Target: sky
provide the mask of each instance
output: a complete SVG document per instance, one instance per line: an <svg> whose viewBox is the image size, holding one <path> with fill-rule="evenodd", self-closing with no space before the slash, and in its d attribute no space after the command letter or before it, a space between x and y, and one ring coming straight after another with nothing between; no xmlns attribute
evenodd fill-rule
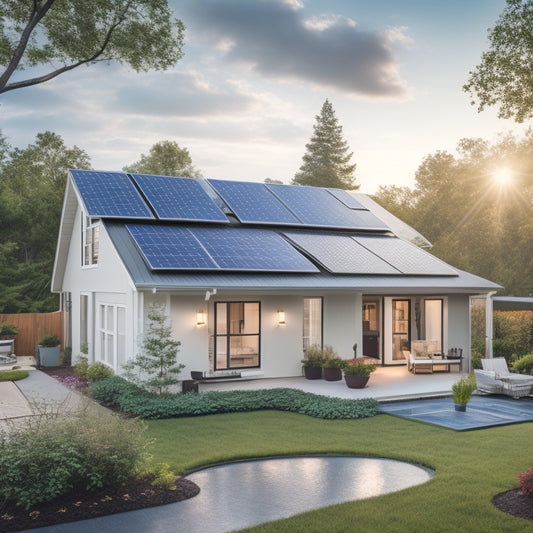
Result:
<svg viewBox="0 0 533 533"><path fill-rule="evenodd" d="M479 113L462 87L488 47L487 29L493 26L505 5L505 0L169 0L169 4L186 26L184 56L172 69L139 74L118 64L83 66L42 85L0 94L0 129L11 145L22 148L34 142L37 133L49 130L61 135L68 146L75 145L85 150L97 170L117 170L138 160L155 142L170 140L189 150L195 167L207 178L259 181L269 178L289 183L299 169L318 114L327 98L332 104L356 164L356 182L363 193L372 194L381 186L414 186L415 172L425 157L441 149L453 153L460 138L480 137L494 143L500 134L512 131L521 136L526 127L497 117L495 108Z"/></svg>

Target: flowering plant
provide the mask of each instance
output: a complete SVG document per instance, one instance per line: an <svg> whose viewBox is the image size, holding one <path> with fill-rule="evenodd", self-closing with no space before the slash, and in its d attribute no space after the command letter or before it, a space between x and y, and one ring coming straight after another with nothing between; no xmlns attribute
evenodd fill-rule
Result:
<svg viewBox="0 0 533 533"><path fill-rule="evenodd" d="M533 495L533 468L528 468L527 472L519 474L518 479L519 477L520 485L521 489L524 494Z"/></svg>
<svg viewBox="0 0 533 533"><path fill-rule="evenodd" d="M64 385L69 388L76 388L74 389L82 388L88 386L88 382L84 381L78 376L65 376L63 377L55 375L50 377L52 377L59 381Z"/></svg>

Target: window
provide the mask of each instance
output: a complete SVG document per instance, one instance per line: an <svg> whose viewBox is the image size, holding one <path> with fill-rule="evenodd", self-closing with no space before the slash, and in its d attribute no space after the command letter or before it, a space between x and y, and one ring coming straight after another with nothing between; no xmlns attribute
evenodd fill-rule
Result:
<svg viewBox="0 0 533 533"><path fill-rule="evenodd" d="M260 367L260 302L216 302L215 307L215 370L256 367Z"/></svg>
<svg viewBox="0 0 533 533"><path fill-rule="evenodd" d="M121 306L106 304L100 304L99 309L99 360L115 369L118 367L118 362L125 362L125 307Z"/></svg>
<svg viewBox="0 0 533 533"><path fill-rule="evenodd" d="M89 296L86 294L81 294L80 297L80 351L85 354L89 353L88 352L88 344L89 340L88 331L89 323L88 325L89 307Z"/></svg>
<svg viewBox="0 0 533 533"><path fill-rule="evenodd" d="M315 344L322 347L322 331L323 327L322 298L305 298L303 304L303 350L306 351L308 347Z"/></svg>
<svg viewBox="0 0 533 533"><path fill-rule="evenodd" d="M83 245L82 254L82 265L86 266L98 265L99 246L100 220L91 218L83 215L82 238Z"/></svg>

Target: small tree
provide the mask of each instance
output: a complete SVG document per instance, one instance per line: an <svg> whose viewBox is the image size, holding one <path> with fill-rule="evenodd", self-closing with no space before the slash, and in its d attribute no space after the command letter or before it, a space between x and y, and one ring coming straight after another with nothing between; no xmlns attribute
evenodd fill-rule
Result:
<svg viewBox="0 0 533 533"><path fill-rule="evenodd" d="M316 116L316 123L313 128L313 134L310 140L306 145L306 152L303 157L303 163L293 180L292 184L322 187L329 187L354 190L360 188L355 183L354 171L357 165L349 163L353 153L348 152L349 148L343 137L341 124L339 124L331 103L326 99L322 107L320 115Z"/></svg>
<svg viewBox="0 0 533 533"><path fill-rule="evenodd" d="M161 305L154 305L149 308L148 317L149 321L147 332L142 341L142 352L123 366L126 377L148 391L160 394L170 386L179 383L177 376L185 365L177 364L177 357L181 343L172 338L172 329Z"/></svg>

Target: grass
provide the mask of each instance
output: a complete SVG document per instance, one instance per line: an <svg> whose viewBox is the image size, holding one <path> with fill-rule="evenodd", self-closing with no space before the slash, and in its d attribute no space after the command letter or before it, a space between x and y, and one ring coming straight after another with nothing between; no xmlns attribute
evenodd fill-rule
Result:
<svg viewBox="0 0 533 533"><path fill-rule="evenodd" d="M367 532L396 533L406 531L417 533L460 531L479 532L531 532L531 522L509 516L493 507L490 501L495 494L518 486L518 474L533 466L533 451L530 445L533 425L529 423L463 432L458 432L414 421L408 421L385 414L362 420L323 420L292 413L263 411L255 412L152 421L148 421L148 431L154 442L154 461L168 463L176 472L185 473L203 466L237 459L298 454L349 454L363 456L378 456L409 461L436 469L436 476L426 484L388 495L324 508L246 530L256 532Z"/></svg>
<svg viewBox="0 0 533 533"><path fill-rule="evenodd" d="M0 371L0 381L15 381L27 378L29 374L28 370L17 369L12 370L4 370Z"/></svg>

